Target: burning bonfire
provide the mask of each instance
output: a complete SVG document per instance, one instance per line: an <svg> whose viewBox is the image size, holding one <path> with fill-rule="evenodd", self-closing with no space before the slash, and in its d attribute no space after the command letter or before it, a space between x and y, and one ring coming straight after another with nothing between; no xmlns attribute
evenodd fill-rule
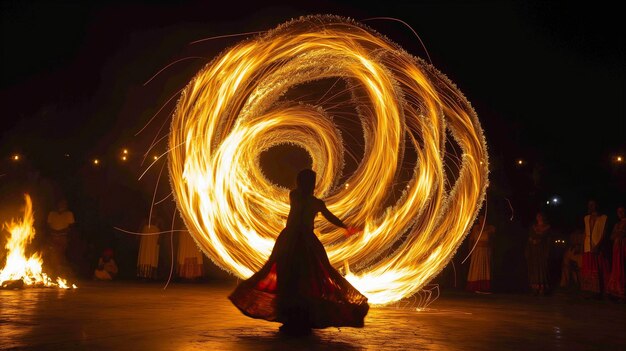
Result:
<svg viewBox="0 0 626 351"><path fill-rule="evenodd" d="M33 253L28 259L25 255L26 247L33 239L35 235L34 225L34 217L32 207L32 202L29 195L25 195L25 200L26 204L23 219L18 221L12 220L2 226L11 234L5 246L7 253L5 266L0 271L0 287L4 288L19 287L24 285L33 286L58 287L63 289L78 288L73 283L70 287L65 279L58 277L53 281L42 269L43 261L39 253Z"/></svg>

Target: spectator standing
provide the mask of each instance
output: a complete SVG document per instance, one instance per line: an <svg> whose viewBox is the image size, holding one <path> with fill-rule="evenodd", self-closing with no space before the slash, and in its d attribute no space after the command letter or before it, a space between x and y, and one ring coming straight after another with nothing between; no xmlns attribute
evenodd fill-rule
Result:
<svg viewBox="0 0 626 351"><path fill-rule="evenodd" d="M473 247L469 269L466 290L482 293L491 292L491 263L492 239L495 233L495 226L486 223L486 215L482 214L477 222L473 227L470 233L469 243L471 248Z"/></svg>
<svg viewBox="0 0 626 351"><path fill-rule="evenodd" d="M156 279L159 260L159 236L161 224L159 218L153 217L150 222L147 218L141 229L141 236L137 264L137 277L141 279Z"/></svg>
<svg viewBox="0 0 626 351"><path fill-rule="evenodd" d="M177 259L178 263L178 274L180 278L187 280L193 280L201 278L203 274L203 255L196 243L191 236L190 233L185 231L180 233L179 238Z"/></svg>
<svg viewBox="0 0 626 351"><path fill-rule="evenodd" d="M600 250L600 245L604 237L607 217L606 215L599 213L598 205L595 200L588 201L588 213L584 218L584 224L585 232L583 244L583 251L581 277L581 289L589 294L593 294L597 297L601 297L604 289L603 285L606 262Z"/></svg>
<svg viewBox="0 0 626 351"><path fill-rule="evenodd" d="M551 233L551 226L547 222L543 213L540 212L536 214L535 223L530 227L526 251L526 256L528 267L528 277L531 290L535 295L544 295L548 293L549 287L549 271L548 262L550 249Z"/></svg>
<svg viewBox="0 0 626 351"><path fill-rule="evenodd" d="M607 293L612 296L622 301L626 299L625 291L626 287L626 276L625 272L626 264L626 206L619 206L617 209L618 222L614 226L610 238L613 243L612 263L610 276L607 287Z"/></svg>
<svg viewBox="0 0 626 351"><path fill-rule="evenodd" d="M72 227L75 223L74 213L68 209L68 205L66 200L62 199L57 204L56 210L50 211L47 218L47 223L49 231L49 245L50 251L49 264L54 270L58 270L62 274L67 274L68 265L66 255L68 244L68 238Z"/></svg>

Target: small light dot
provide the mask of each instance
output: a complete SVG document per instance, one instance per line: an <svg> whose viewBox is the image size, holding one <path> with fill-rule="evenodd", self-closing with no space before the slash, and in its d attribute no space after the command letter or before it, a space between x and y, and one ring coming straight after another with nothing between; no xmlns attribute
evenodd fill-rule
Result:
<svg viewBox="0 0 626 351"><path fill-rule="evenodd" d="M153 156L153 159L156 160L158 159L158 156Z"/></svg>
<svg viewBox="0 0 626 351"><path fill-rule="evenodd" d="M128 154L128 150L126 149L124 149L123 152L123 154Z"/></svg>
<svg viewBox="0 0 626 351"><path fill-rule="evenodd" d="M97 159L94 159L93 162L94 165L97 165L101 162Z"/></svg>
<svg viewBox="0 0 626 351"><path fill-rule="evenodd" d="M12 159L15 161L18 161L20 158L20 156L16 154L17 155L13 155Z"/></svg>
<svg viewBox="0 0 626 351"><path fill-rule="evenodd" d="M126 156L122 156L122 160L125 161L127 160L127 157Z"/></svg>

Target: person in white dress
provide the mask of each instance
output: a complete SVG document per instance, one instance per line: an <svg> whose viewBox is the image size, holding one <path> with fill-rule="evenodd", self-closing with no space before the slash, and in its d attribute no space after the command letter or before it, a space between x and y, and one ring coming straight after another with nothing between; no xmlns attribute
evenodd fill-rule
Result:
<svg viewBox="0 0 626 351"><path fill-rule="evenodd" d="M177 268L178 276L183 279L188 280L192 280L200 278L203 276L203 256L195 241L191 236L189 232L186 231L180 232L178 245Z"/></svg>
<svg viewBox="0 0 626 351"><path fill-rule="evenodd" d="M141 229L141 236L137 264L137 277L143 279L157 279L157 269L159 261L159 232L161 231L158 218L153 218L146 220Z"/></svg>

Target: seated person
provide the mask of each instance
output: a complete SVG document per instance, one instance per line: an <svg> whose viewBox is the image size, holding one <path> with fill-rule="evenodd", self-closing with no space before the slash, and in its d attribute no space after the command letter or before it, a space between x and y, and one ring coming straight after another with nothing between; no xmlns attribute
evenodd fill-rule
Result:
<svg viewBox="0 0 626 351"><path fill-rule="evenodd" d="M582 242L585 234L580 229L576 229L570 236L569 241L567 244L567 248L563 256L562 267L562 273L560 286L566 288L572 286L579 288L580 286L580 270L582 266Z"/></svg>
<svg viewBox="0 0 626 351"><path fill-rule="evenodd" d="M98 266L94 273L94 279L99 280L110 280L114 279L118 272L118 268L113 258L113 249L108 248L103 251L102 255L99 259Z"/></svg>

